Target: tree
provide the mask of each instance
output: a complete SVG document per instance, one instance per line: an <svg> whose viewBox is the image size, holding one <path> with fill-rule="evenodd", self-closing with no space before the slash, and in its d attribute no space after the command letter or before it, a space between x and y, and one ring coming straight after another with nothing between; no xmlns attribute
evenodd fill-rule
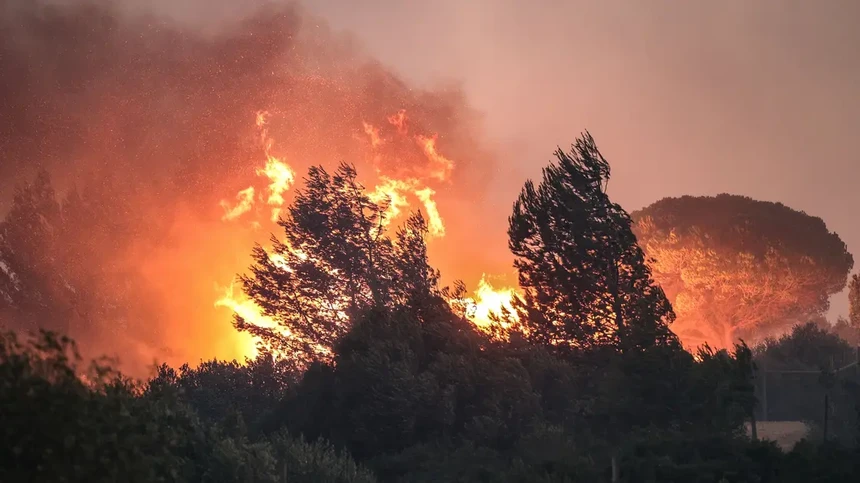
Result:
<svg viewBox="0 0 860 483"><path fill-rule="evenodd" d="M850 320L842 316L839 316L835 324L831 328L832 332L848 343L853 347L860 346L860 327L851 323Z"/></svg>
<svg viewBox="0 0 860 483"><path fill-rule="evenodd" d="M275 327L236 317L236 328L259 336L264 344L275 352L305 361L331 356L331 349L346 332L352 317L374 307L391 307L397 304L411 305L422 297L431 295L437 291L437 273L429 267L424 239L427 233L427 225L420 213L413 215L398 233L396 244L386 233L387 203L377 204L369 199L363 186L356 181L357 173L353 167L342 164L332 176L319 166L310 168L305 188L298 193L286 216L278 222L286 234L283 242L273 236L271 251L256 245L252 255L255 261L250 275L240 276L245 291L263 310L264 314L277 322Z"/></svg>
<svg viewBox="0 0 860 483"><path fill-rule="evenodd" d="M621 207L610 200L606 190L610 174L609 164L600 153L591 135L587 133L576 141L569 153L558 150L555 154L559 161L544 168L541 183L536 187L531 180L527 182L514 206L509 222L509 246L515 257L515 265L519 272L519 282L526 295L520 309L527 337L533 341L563 350L592 348L601 346L621 349L652 346L673 340L668 325L675 316L662 290L653 282L643 254L631 229L631 219Z"/></svg>
<svg viewBox="0 0 860 483"><path fill-rule="evenodd" d="M51 329L76 338L87 353L94 355L107 348L112 354L123 353L125 358L133 358L144 343L154 350L157 334L153 322L157 315L152 308L150 290L137 266L119 262L127 255L123 250L132 240L143 241L140 230L128 221L129 206L122 189L109 183L88 188L81 192L74 188L64 197L57 196L47 171L40 171L33 181L18 188L9 211L0 223L0 322L18 330L32 330L38 327ZM140 366L152 361L137 360Z"/></svg>
<svg viewBox="0 0 860 483"><path fill-rule="evenodd" d="M10 211L0 225L0 315L4 315L18 326L33 329L46 321L68 319L73 290L64 285L63 275L56 263L58 242L54 232L61 228L62 218L61 210L47 172L41 170L34 182L17 189ZM66 333L69 327L62 327Z"/></svg>
<svg viewBox="0 0 860 483"><path fill-rule="evenodd" d="M686 344L695 345L704 342L720 347L730 347L737 338L754 341L822 315L829 306L829 297L845 288L846 278L853 265L853 258L838 235L829 231L822 220L778 203L757 201L747 197L724 194L714 197L696 197L666 198L632 215L636 222L635 231L648 257L652 259L654 277L667 293L678 315L673 328Z"/></svg>
<svg viewBox="0 0 860 483"><path fill-rule="evenodd" d="M854 274L851 279L848 286L849 292L848 291L849 303L849 322L852 327L857 330L860 330L860 274Z"/></svg>
<svg viewBox="0 0 860 483"><path fill-rule="evenodd" d="M236 367L220 363L193 371L185 370L177 377L166 370L144 387L132 382L106 365L96 364L86 371L71 339L43 331L40 335L23 342L12 333L0 333L0 480L4 481L173 482L295 482L371 483L377 480L367 469L355 463L349 455L335 450L325 441L310 443L273 428L270 437L253 438L244 434L241 414L231 420L217 420L198 417L195 406L208 410L206 396L232 400L236 406L246 402L249 410L274 409L276 404L270 393L282 375L272 374L272 361L263 359L244 369L251 379L269 379L262 381L245 381L244 385L258 393L249 396L236 389L230 398L214 394L236 380Z"/></svg>

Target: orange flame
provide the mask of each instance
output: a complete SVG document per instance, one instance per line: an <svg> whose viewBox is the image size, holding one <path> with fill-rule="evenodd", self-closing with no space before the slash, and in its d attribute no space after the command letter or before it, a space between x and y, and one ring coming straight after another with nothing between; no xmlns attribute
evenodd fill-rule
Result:
<svg viewBox="0 0 860 483"><path fill-rule="evenodd" d="M371 146L375 149L384 144L380 137L379 129L370 124L366 122L363 122L364 131L369 137L371 142Z"/></svg>

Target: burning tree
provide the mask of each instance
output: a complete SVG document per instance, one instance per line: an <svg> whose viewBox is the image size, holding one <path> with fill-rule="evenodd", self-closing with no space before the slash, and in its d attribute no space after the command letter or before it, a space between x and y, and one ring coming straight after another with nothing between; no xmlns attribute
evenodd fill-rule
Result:
<svg viewBox="0 0 860 483"><path fill-rule="evenodd" d="M631 229L631 220L626 211L609 199L606 191L611 169L591 138L587 133L576 141L569 153L558 150L555 154L559 161L543 169L543 179L537 187L530 181L525 184L509 220L509 246L516 258L515 265L519 272L519 282L526 295L519 313L530 338L540 343L565 348L584 348L609 345L617 348L653 345L656 341L672 339L668 326L674 317L671 306L659 286L654 283L642 252Z"/></svg>
<svg viewBox="0 0 860 483"><path fill-rule="evenodd" d="M636 233L647 255L654 259L652 266L654 277L667 293L678 315L678 322L672 327L687 344L707 343L720 347L730 347L737 338L756 340L821 315L829 308L829 297L843 289L854 260L838 234L829 231L821 219L776 203L757 201L747 197L723 194L715 197L696 197L666 198L634 214Z"/></svg>
<svg viewBox="0 0 860 483"><path fill-rule="evenodd" d="M410 304L437 292L438 274L428 264L425 239L429 228L420 213L412 215L396 235L396 242L386 234L388 202L376 203L369 198L363 186L356 181L356 171L352 166L341 165L332 176L320 167L311 167L304 189L297 192L295 200L279 223L286 237L282 240L272 236L272 249L256 246L253 251L254 264L250 275L240 276L245 291L274 325L267 324L262 320L249 320L239 315L235 318L236 329L258 336L265 348L303 362L330 355L331 349L346 332L352 318L370 309Z"/></svg>

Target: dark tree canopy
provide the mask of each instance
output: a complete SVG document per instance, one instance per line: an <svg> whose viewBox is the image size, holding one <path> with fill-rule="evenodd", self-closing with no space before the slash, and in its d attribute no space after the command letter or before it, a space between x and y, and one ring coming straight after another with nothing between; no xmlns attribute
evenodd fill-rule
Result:
<svg viewBox="0 0 860 483"><path fill-rule="evenodd" d="M829 308L829 297L845 288L847 276L853 266L853 258L838 235L830 231L822 220L778 203L759 201L741 196L724 194L714 197L696 197L666 198L632 214L636 222L635 231L646 254L651 258L654 277L667 293L679 318L673 328L686 343L697 344L704 342L721 347L729 347L738 338L756 340L823 314Z"/></svg>
<svg viewBox="0 0 860 483"><path fill-rule="evenodd" d="M515 204L509 223L509 246L514 255L520 284L525 293L522 315L528 337L537 342L562 348L585 348L598 346L629 347L652 345L672 338L668 326L674 317L671 306L659 286L655 284L631 228L632 222L626 211L611 201L606 191L611 169L589 133L575 141L570 152L556 151L557 161L544 168L540 185L528 180Z"/></svg>

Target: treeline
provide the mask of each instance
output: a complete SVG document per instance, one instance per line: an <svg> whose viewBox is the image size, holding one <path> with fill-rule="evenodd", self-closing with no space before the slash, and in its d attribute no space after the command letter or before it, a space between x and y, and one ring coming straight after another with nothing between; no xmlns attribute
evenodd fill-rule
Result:
<svg viewBox="0 0 860 483"><path fill-rule="evenodd" d="M594 482L853 482L860 474L859 427L844 428L839 438L805 441L786 454L773 443L750 439L743 426L761 415L756 396L757 361L781 359L815 366L825 337L788 337L752 349L740 341L730 352L703 347L694 354L685 351L669 327L676 316L664 292L654 280L627 213L606 195L609 166L588 134L544 170L540 183L526 183L511 215L509 237L524 294L513 314L500 314L493 330L478 330L466 317L463 286L439 287L439 274L427 262L425 220L416 213L392 236L387 233L389 206L371 202L348 165L332 174L314 167L281 224L285 234L269 248L255 247L250 273L242 278L245 290L278 325L270 328L237 317L236 328L260 337L262 356L246 363L210 361L198 367L162 368L147 382L132 382L102 365L80 366L68 341L47 333L25 344L8 335L0 347L0 481L341 482Z"/></svg>

